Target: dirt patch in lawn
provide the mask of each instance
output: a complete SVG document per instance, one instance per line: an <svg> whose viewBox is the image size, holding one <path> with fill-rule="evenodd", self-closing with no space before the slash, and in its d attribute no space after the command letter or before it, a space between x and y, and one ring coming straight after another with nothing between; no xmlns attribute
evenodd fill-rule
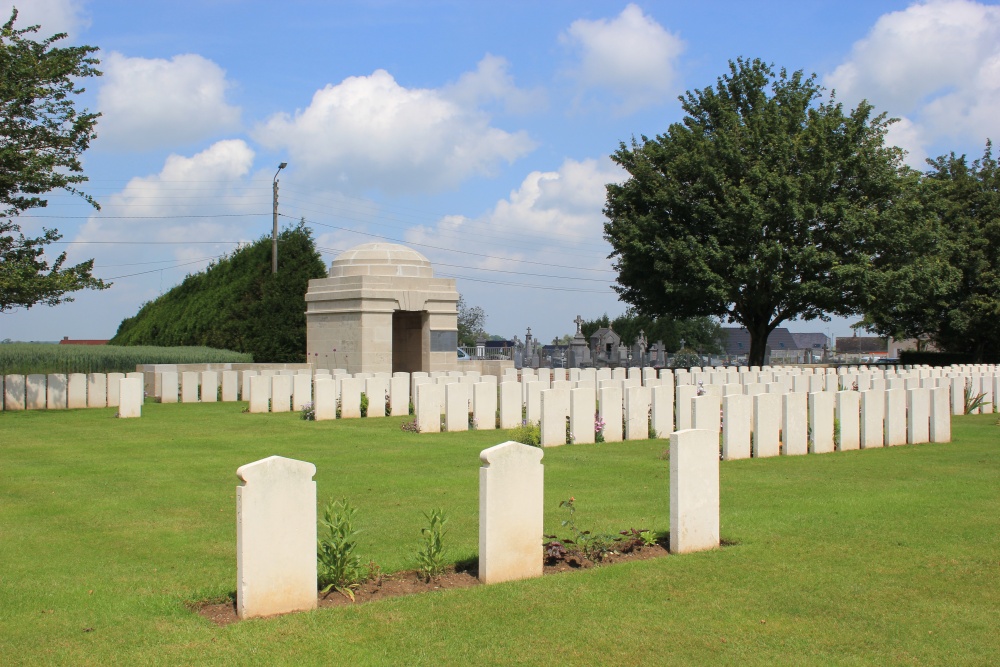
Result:
<svg viewBox="0 0 1000 667"><path fill-rule="evenodd" d="M354 599L337 591L318 596L318 607L323 608L363 604L391 598L450 589L459 589L480 585L475 561L449 568L444 574L427 581L415 570L400 572L382 576L378 579L366 581L353 590ZM579 555L572 554L563 559L546 562L543 574L547 575L611 565L623 562L645 560L667 556L669 552L660 544L650 546L636 547L627 552L615 552L607 554L599 563ZM234 598L224 603L201 603L194 606L198 614L221 627L238 621Z"/></svg>

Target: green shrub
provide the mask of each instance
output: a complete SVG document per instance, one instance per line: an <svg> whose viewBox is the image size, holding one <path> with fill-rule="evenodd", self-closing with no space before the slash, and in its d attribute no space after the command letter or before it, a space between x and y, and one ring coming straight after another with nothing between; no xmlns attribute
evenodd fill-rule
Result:
<svg viewBox="0 0 1000 667"><path fill-rule="evenodd" d="M522 443L531 446L540 446L540 423L523 421L521 426L508 430L507 435L508 440Z"/></svg>
<svg viewBox="0 0 1000 667"><path fill-rule="evenodd" d="M360 532L354 529L353 520L357 510L348 503L346 499L336 502L331 499L324 510L320 525L323 531L318 539L317 549L318 567L318 584L324 594L335 589L353 598L350 588L362 579L362 569L360 558L353 553L357 543L355 537Z"/></svg>
<svg viewBox="0 0 1000 667"><path fill-rule="evenodd" d="M443 539L446 533L445 526L448 520L442 509L434 509L428 514L423 514L429 523L428 527L422 528L421 532L423 539L423 543L417 552L418 569L427 581L443 573L445 568L444 557L445 551Z"/></svg>

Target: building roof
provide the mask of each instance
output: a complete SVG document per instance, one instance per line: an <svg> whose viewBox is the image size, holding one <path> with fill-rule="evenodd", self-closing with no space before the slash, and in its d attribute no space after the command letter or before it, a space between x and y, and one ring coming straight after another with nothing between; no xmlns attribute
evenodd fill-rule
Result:
<svg viewBox="0 0 1000 667"><path fill-rule="evenodd" d="M799 349L808 349L821 350L830 346L831 341L824 333L793 333L790 334L795 341Z"/></svg>
<svg viewBox="0 0 1000 667"><path fill-rule="evenodd" d="M887 353L888 347L887 339L878 337L864 337L857 336L853 337L836 337L836 350L838 354L866 354Z"/></svg>
<svg viewBox="0 0 1000 667"><path fill-rule="evenodd" d="M70 339L67 337L63 337L63 339L59 341L59 344L64 345L104 345L108 344L109 340L83 339Z"/></svg>
<svg viewBox="0 0 1000 667"><path fill-rule="evenodd" d="M747 355L750 350L750 336L748 330L742 327L722 327L723 337L727 355ZM779 327L774 329L768 337L767 345L772 351L779 350L795 350L800 349L792 335L786 328Z"/></svg>
<svg viewBox="0 0 1000 667"><path fill-rule="evenodd" d="M336 257L331 264L329 274L330 278L353 276L389 276L433 278L433 271L430 261L420 253L403 245L381 242L364 244L348 249Z"/></svg>

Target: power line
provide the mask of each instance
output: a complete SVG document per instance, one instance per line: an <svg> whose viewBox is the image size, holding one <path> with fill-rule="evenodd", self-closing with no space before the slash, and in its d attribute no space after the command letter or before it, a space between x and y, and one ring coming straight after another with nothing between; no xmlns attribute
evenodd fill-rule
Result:
<svg viewBox="0 0 1000 667"><path fill-rule="evenodd" d="M404 241L383 235L365 232L305 219L308 224L317 225L347 232L407 245L412 245L450 252L509 262L523 263L558 268L564 268L573 270L604 273L615 273L609 269L593 269L526 260L516 259L483 254L409 241ZM295 217L282 214L278 216L292 219Z"/></svg>

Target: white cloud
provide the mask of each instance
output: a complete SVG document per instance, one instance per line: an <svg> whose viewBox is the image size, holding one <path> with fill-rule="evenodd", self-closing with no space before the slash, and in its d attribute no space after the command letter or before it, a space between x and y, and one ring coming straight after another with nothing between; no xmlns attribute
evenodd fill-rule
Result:
<svg viewBox="0 0 1000 667"><path fill-rule="evenodd" d="M231 85L226 79L224 70L213 62L195 54L178 55L169 60L128 57L113 51L102 60L103 80L98 93L98 108L103 114L98 125L98 146L124 150L141 150L190 143L210 137L215 133L239 128L241 109L227 103L225 96Z"/></svg>
<svg viewBox="0 0 1000 667"><path fill-rule="evenodd" d="M229 252L237 248L234 243L206 244L205 241L248 241L258 237L266 230L259 220L270 220L270 175L261 175L261 185L256 188L249 187L254 153L243 140L224 140L191 157L170 155L158 174L132 178L122 190L102 201L102 210L86 222L75 239L78 252L97 257L97 265L109 264L118 265L127 261L138 262L154 257L159 260L170 257L178 263ZM184 268L182 274L205 268L205 261ZM121 288L134 289L142 281L127 281ZM101 270L94 273L102 277L115 275ZM237 216L259 213L261 218ZM178 279L174 274L168 287ZM124 274L131 270L118 270Z"/></svg>
<svg viewBox="0 0 1000 667"><path fill-rule="evenodd" d="M919 153L925 144L944 138L969 138L983 142L987 136L999 136L1000 124L996 111L1000 106L1000 7L963 0L932 0L881 16L866 37L854 44L850 57L825 78L825 85L836 90L839 98L853 105L863 97L891 115L908 117L910 124L901 126L894 134L910 140L920 139L921 146L903 146Z"/></svg>
<svg viewBox="0 0 1000 667"><path fill-rule="evenodd" d="M44 38L57 33L67 33L72 39L91 24L83 8L83 3L78 0L0 0L0 18L4 24L10 17L12 8L16 7L18 11L16 27L23 28L33 25L40 25L38 36Z"/></svg>
<svg viewBox="0 0 1000 667"><path fill-rule="evenodd" d="M284 113L275 115L254 131L254 138L267 148L287 151L291 162L317 182L355 191L376 188L393 193L448 189L475 175L490 175L499 162L511 162L531 151L534 145L524 131L512 133L491 126L489 116L474 106L460 104L439 89L402 88L385 70L378 70L369 76L350 77L336 85L328 85L315 93L309 106L291 115Z"/></svg>
<svg viewBox="0 0 1000 667"><path fill-rule="evenodd" d="M604 89L619 98L618 112L626 113L665 101L674 90L677 82L676 60L684 48L684 43L678 35L669 32L634 4L630 4L613 20L601 19L592 21L581 19L574 21L560 39L565 44L579 52L580 62L570 73L583 89Z"/></svg>
<svg viewBox="0 0 1000 667"><path fill-rule="evenodd" d="M925 161L928 156L925 146L927 142L922 128L906 117L902 117L890 126L886 135L886 144L898 146L906 151L904 162L911 167L922 170L927 166Z"/></svg>
<svg viewBox="0 0 1000 667"><path fill-rule="evenodd" d="M527 113L544 109L547 103L544 91L539 89L528 90L520 89L515 85L513 76L509 72L509 62L504 58L488 54L478 63L475 71L462 74L456 83L444 88L443 93L462 107L475 108L487 103L494 102L502 103L508 113Z"/></svg>
<svg viewBox="0 0 1000 667"><path fill-rule="evenodd" d="M409 242L456 248L466 248L463 238L483 235L491 240L482 253L493 255L498 259L466 260L479 262L482 267L495 267L503 264L503 258L543 258L554 253L565 255L563 263L579 262L580 266L607 266L606 257L609 249L602 240L604 217L602 212L606 195L606 183L624 180L625 173L607 158L600 160L565 160L557 171L533 171L526 176L519 187L506 198L498 201L490 212L476 218L454 215L444 217L433 227L415 227L406 235Z"/></svg>

